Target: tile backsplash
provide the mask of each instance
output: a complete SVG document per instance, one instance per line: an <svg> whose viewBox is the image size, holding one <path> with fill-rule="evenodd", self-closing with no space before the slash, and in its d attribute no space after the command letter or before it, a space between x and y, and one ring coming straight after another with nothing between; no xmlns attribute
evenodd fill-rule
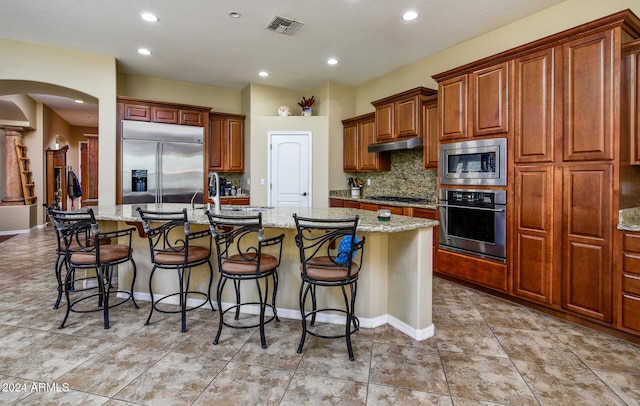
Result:
<svg viewBox="0 0 640 406"><path fill-rule="evenodd" d="M423 167L423 149L410 149L412 150L391 151L391 171L386 171L354 173L350 173L349 176L361 178L364 182L364 186L362 190L363 197L377 195L399 196L403 197L426 198L432 201L437 201L437 170L425 170ZM370 179L371 185L367 186L367 179Z"/></svg>

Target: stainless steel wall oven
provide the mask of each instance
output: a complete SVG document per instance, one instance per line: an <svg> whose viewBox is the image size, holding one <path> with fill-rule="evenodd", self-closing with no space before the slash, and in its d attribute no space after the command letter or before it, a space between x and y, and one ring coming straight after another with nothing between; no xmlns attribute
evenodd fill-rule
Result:
<svg viewBox="0 0 640 406"><path fill-rule="evenodd" d="M479 190L442 188L439 192L440 248L503 262L506 260L506 190Z"/></svg>

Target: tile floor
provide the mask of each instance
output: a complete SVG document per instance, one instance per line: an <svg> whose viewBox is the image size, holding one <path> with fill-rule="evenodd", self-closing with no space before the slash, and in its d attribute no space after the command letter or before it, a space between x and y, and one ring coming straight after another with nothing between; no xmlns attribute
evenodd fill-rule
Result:
<svg viewBox="0 0 640 406"><path fill-rule="evenodd" d="M111 330L102 330L101 314L72 314L65 330L57 330L64 311L51 309L55 296L52 266L54 236L50 228L16 236L0 243L0 404L30 405L61 404L96 405L237 405L299 405L303 404L378 405L640 405L640 347L438 279L434 280L434 311L435 337L419 343L388 326L359 331L354 341L356 361L349 363L343 341L311 338L300 355L296 353L300 322L288 320L267 325L268 349L260 349L258 330L234 330L225 328L219 346L211 345L218 317L209 310L199 309L189 313L188 333L179 333L179 318L174 315L155 315L150 326L143 326L150 305L143 302L137 311L130 302L111 311Z"/></svg>

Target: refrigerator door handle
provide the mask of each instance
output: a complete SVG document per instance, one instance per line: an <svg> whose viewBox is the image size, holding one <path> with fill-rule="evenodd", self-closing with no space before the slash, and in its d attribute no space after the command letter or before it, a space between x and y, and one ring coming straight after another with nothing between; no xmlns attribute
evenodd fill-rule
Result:
<svg viewBox="0 0 640 406"><path fill-rule="evenodd" d="M162 175L162 159L163 145L162 141L157 143L156 158L156 171L157 175L156 180L157 184L156 191L156 196L155 198L156 204L162 203L163 190Z"/></svg>

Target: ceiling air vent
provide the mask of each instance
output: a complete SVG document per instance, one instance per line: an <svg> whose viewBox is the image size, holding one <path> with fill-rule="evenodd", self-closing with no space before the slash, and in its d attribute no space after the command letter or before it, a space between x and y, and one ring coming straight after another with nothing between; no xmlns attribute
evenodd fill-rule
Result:
<svg viewBox="0 0 640 406"><path fill-rule="evenodd" d="M298 21L280 16L276 16L268 23L265 29L275 32L287 35L292 35L305 23Z"/></svg>

